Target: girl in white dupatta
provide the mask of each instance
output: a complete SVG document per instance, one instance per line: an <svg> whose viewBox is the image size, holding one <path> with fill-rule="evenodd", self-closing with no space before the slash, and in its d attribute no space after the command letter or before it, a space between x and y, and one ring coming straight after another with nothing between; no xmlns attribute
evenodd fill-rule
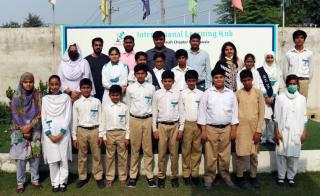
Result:
<svg viewBox="0 0 320 196"><path fill-rule="evenodd" d="M52 186L52 191L55 192L62 191L62 192L66 191L67 186L68 174L68 161L72 159L70 128L72 106L71 105L71 99L67 94L61 93L60 89L61 83L59 76L53 74L49 79L49 94L42 98L42 110L41 114L43 129L42 139L43 143L43 151L44 161L49 164L51 182Z"/></svg>
<svg viewBox="0 0 320 196"><path fill-rule="evenodd" d="M288 182L290 186L294 186L295 184L294 178L297 171L298 165L298 161L300 156L301 146L304 142L306 138L306 124L307 122L306 101L305 97L298 92L298 77L295 75L289 75L286 80L287 90L286 92L279 95L276 100L275 105L275 120L276 126L275 133L277 145L276 148L276 156L278 172L278 184L283 185L284 183L285 175L287 175Z"/></svg>
<svg viewBox="0 0 320 196"><path fill-rule="evenodd" d="M238 72L237 77L237 90L239 90L243 88L243 85L241 81L240 76L241 71L247 69L251 71L253 76L253 82L252 80L253 86L253 87L260 90L260 77L258 71L256 70L255 63L255 56L253 54L249 53L246 56L245 54L244 62L245 66Z"/></svg>

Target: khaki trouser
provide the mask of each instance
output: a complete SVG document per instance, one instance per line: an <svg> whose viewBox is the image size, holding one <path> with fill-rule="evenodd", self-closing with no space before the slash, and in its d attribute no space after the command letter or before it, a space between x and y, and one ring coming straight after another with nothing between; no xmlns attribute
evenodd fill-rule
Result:
<svg viewBox="0 0 320 196"><path fill-rule="evenodd" d="M158 178L160 179L164 179L166 171L165 167L165 163L167 151L168 148L170 153L171 167L171 178L176 178L178 175L178 149L179 143L176 139L178 132L178 123L174 124L176 125L169 125L159 124L158 127L159 136L158 151L158 169L159 167Z"/></svg>
<svg viewBox="0 0 320 196"><path fill-rule="evenodd" d="M95 179L96 180L100 180L102 179L103 171L101 161L100 146L99 148L98 139L99 135L98 134L98 128L90 130L79 127L77 129L77 140L79 145L78 158L78 168L79 180L83 180L87 179L87 163L88 147L90 147L92 156L92 163L93 161L92 167L93 173L92 173Z"/></svg>
<svg viewBox="0 0 320 196"><path fill-rule="evenodd" d="M258 159L258 158L257 154L251 154L250 157L250 176L251 178L255 178L257 173ZM244 166L245 158L247 156L237 156L236 163L237 177L243 177L244 170Z"/></svg>
<svg viewBox="0 0 320 196"><path fill-rule="evenodd" d="M183 135L182 150L182 163L183 176L186 178L190 176L195 177L199 177L199 168L201 160L202 147L201 140L201 133L199 128L196 122L190 122L186 121L185 123L185 127Z"/></svg>
<svg viewBox="0 0 320 196"><path fill-rule="evenodd" d="M115 156L117 152L118 167L118 170L119 180L124 182L127 178L127 162L128 152L124 142L126 132L123 130L114 130L112 131L107 131L106 136L107 140L106 151L106 179L110 181L113 181L115 177L115 163L116 158Z"/></svg>
<svg viewBox="0 0 320 196"><path fill-rule="evenodd" d="M222 129L215 128L210 126L207 126L208 141L205 144L205 172L204 177L205 183L212 183L214 180L216 175L217 161L219 161L219 171L221 176L224 180L225 181L230 181L230 176L229 171L231 151L230 134L231 128L232 127L228 126Z"/></svg>
<svg viewBox="0 0 320 196"><path fill-rule="evenodd" d="M144 166L147 178L149 179L154 177L152 163L153 165L152 139L152 119L151 117L146 119L140 119L132 117L130 117L129 123L130 131L131 151L130 174L130 178L137 179L138 169L139 156L141 145L143 150L144 158Z"/></svg>
<svg viewBox="0 0 320 196"><path fill-rule="evenodd" d="M300 94L302 94L307 100L308 95L309 81L310 80L299 80L299 90Z"/></svg>

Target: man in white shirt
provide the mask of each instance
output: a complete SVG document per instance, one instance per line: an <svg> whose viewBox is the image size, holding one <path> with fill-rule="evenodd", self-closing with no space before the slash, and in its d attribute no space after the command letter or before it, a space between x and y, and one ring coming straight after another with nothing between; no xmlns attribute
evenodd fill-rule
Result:
<svg viewBox="0 0 320 196"><path fill-rule="evenodd" d="M130 114L129 126L131 131L130 139L131 141L131 148L130 171L130 179L128 183L128 187L135 187L137 182L138 168L140 150L141 146L143 151L144 157L144 167L149 187L156 187L156 183L154 179L153 168L152 166L153 162L152 139L152 103L153 95L155 91L155 87L151 84L145 81L147 74L147 64L137 64L134 69L135 75L138 81L128 86L127 91L126 98L126 102L128 106Z"/></svg>
<svg viewBox="0 0 320 196"><path fill-rule="evenodd" d="M236 126L238 123L238 105L236 97L232 90L229 89L224 86L224 77L225 71L219 67L213 70L211 74L213 79L214 86L206 90L200 101L198 116L198 123L201 127L202 137L205 143L204 145L205 149L205 172L204 176L205 186L206 189L211 189L216 173L217 162L219 161L219 171L222 178L229 187L234 188L235 186L231 180L229 172L231 149L231 140L235 140L236 130Z"/></svg>
<svg viewBox="0 0 320 196"><path fill-rule="evenodd" d="M175 54L178 64L179 65L171 69L175 76L175 81L172 88L176 90L181 91L186 88L187 88L187 85L185 79L185 74L187 71L193 69L187 65L188 54L187 51L183 49L178 49Z"/></svg>
<svg viewBox="0 0 320 196"><path fill-rule="evenodd" d="M153 120L152 124L153 128L153 135L156 140L159 140L158 147L158 184L159 188L165 188L165 182L166 172L165 165L167 152L168 148L170 153L171 167L171 184L173 188L179 187L178 174L178 154L179 140L181 140L183 135L184 125L183 106L180 92L171 88L174 82L174 73L169 70L165 70L162 75L162 81L164 88L159 90L154 94L154 98L152 103L153 113Z"/></svg>
<svg viewBox="0 0 320 196"><path fill-rule="evenodd" d="M77 183L77 187L80 188L84 186L88 182L87 175L87 163L88 143L92 153L93 171L93 175L96 181L99 188L104 188L105 186L103 178L103 171L101 163L100 150L99 146L102 144L102 137L99 138L99 131L98 129L100 122L101 103L97 98L91 97L92 83L90 79L85 78L80 81L80 85L81 97L74 103L73 108L72 136L74 147L79 150L78 153L78 168L79 182Z"/></svg>
<svg viewBox="0 0 320 196"><path fill-rule="evenodd" d="M284 76L286 77L291 74L296 74L299 78L299 92L307 98L308 94L309 81L311 80L313 72L313 65L311 61L312 61L313 52L312 51L305 48L304 44L307 37L307 33L301 30L298 30L293 33L293 40L295 44L295 47L289 50L286 54L284 72Z"/></svg>

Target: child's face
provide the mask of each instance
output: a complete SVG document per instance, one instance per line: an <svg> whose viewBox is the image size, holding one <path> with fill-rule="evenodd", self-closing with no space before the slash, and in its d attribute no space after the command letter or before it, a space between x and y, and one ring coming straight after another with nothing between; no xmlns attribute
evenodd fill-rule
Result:
<svg viewBox="0 0 320 196"><path fill-rule="evenodd" d="M109 57L111 61L111 62L116 63L119 61L120 55L117 51L114 50L109 53Z"/></svg>
<svg viewBox="0 0 320 196"><path fill-rule="evenodd" d="M174 82L175 81L171 78L164 78L166 79L162 79L162 83L164 87L166 90L170 90L171 89Z"/></svg>
<svg viewBox="0 0 320 196"><path fill-rule="evenodd" d="M139 71L135 73L135 78L136 76L137 80L140 84L144 83L145 79L147 75L147 73L145 71L141 70L139 70Z"/></svg>
<svg viewBox="0 0 320 196"><path fill-rule="evenodd" d="M89 85L82 85L80 88L81 94L85 97L90 97L91 95L92 87Z"/></svg>
<svg viewBox="0 0 320 196"><path fill-rule="evenodd" d="M163 69L164 67L164 59L163 59L159 57L155 59L155 67L159 70Z"/></svg>
<svg viewBox="0 0 320 196"><path fill-rule="evenodd" d="M60 90L60 86L61 87L60 81L55 78L54 78L50 80L49 83L49 88L52 94L58 94Z"/></svg>
<svg viewBox="0 0 320 196"><path fill-rule="evenodd" d="M121 94L119 93L110 93L109 95L112 102L115 103L119 103L121 98Z"/></svg>
<svg viewBox="0 0 320 196"><path fill-rule="evenodd" d="M180 67L185 67L187 63L187 57L183 56L181 56L177 58L178 64Z"/></svg>
<svg viewBox="0 0 320 196"><path fill-rule="evenodd" d="M141 56L138 57L136 61L137 64L147 64L147 61L146 57L141 55Z"/></svg>
<svg viewBox="0 0 320 196"><path fill-rule="evenodd" d="M245 90L248 91L252 88L253 84L252 85L253 79L250 77L246 77L241 80L241 81L243 85Z"/></svg>
<svg viewBox="0 0 320 196"><path fill-rule="evenodd" d="M304 37L302 35L298 35L300 36L297 36L294 40L295 45L298 46L303 46L305 41Z"/></svg>
<svg viewBox="0 0 320 196"><path fill-rule="evenodd" d="M254 60L250 57L246 59L245 64L246 68L250 70L253 66L254 67L255 62L254 61Z"/></svg>
<svg viewBox="0 0 320 196"><path fill-rule="evenodd" d="M29 91L33 89L34 87L34 81L30 79L26 79L22 82L22 86L24 90Z"/></svg>
<svg viewBox="0 0 320 196"><path fill-rule="evenodd" d="M266 59L266 63L269 65L270 65L274 62L274 58L273 55L267 55L265 61Z"/></svg>
<svg viewBox="0 0 320 196"><path fill-rule="evenodd" d="M229 46L226 47L224 53L225 51L225 56L230 58L231 57L233 56L235 51L234 51L233 47Z"/></svg>
<svg viewBox="0 0 320 196"><path fill-rule="evenodd" d="M220 88L224 87L224 76L219 74L215 75L214 74L213 81L214 85L216 88Z"/></svg>
<svg viewBox="0 0 320 196"><path fill-rule="evenodd" d="M197 80L193 78L190 78L186 80L187 85L189 89L194 90L196 88Z"/></svg>

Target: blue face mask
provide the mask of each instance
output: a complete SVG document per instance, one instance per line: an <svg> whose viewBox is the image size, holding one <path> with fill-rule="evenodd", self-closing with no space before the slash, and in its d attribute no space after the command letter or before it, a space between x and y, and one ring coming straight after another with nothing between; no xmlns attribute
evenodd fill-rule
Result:
<svg viewBox="0 0 320 196"><path fill-rule="evenodd" d="M296 85L289 85L288 88L288 92L293 94L298 90L298 86Z"/></svg>

